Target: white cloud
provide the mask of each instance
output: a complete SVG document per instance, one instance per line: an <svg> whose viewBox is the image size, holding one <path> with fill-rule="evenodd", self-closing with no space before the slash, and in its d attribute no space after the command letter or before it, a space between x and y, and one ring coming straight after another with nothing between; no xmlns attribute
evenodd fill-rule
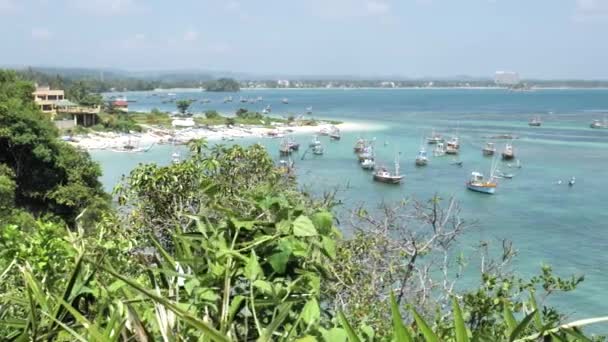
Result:
<svg viewBox="0 0 608 342"><path fill-rule="evenodd" d="M0 0L0 13L10 13L16 10L17 10L17 6L14 0Z"/></svg>
<svg viewBox="0 0 608 342"><path fill-rule="evenodd" d="M586 21L594 19L604 18L608 18L608 0L576 0L576 9L574 17L574 21Z"/></svg>
<svg viewBox="0 0 608 342"><path fill-rule="evenodd" d="M195 41L198 39L199 35L199 34L197 31L193 30L189 30L184 33L183 38L184 41Z"/></svg>
<svg viewBox="0 0 608 342"><path fill-rule="evenodd" d="M36 40L48 40L52 37L52 33L46 28L33 28L31 31L31 37Z"/></svg>
<svg viewBox="0 0 608 342"><path fill-rule="evenodd" d="M389 4L383 1L371 0L372 1L367 1L366 6L367 12L372 15L381 15L385 14L389 12L390 8Z"/></svg>
<svg viewBox="0 0 608 342"><path fill-rule="evenodd" d="M114 15L125 14L133 12L138 6L135 0L71 0L72 6L79 10L86 12L90 14L101 15Z"/></svg>

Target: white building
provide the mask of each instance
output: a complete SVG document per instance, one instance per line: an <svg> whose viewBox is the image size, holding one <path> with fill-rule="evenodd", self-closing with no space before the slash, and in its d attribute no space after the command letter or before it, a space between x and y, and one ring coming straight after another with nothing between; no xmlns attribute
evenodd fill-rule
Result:
<svg viewBox="0 0 608 342"><path fill-rule="evenodd" d="M495 76L495 83L499 85L504 85L508 86L515 85L520 83L520 78L518 73L517 72L507 71L496 71Z"/></svg>
<svg viewBox="0 0 608 342"><path fill-rule="evenodd" d="M290 81L288 80L278 80L277 83L278 86L281 87L289 87L290 85Z"/></svg>

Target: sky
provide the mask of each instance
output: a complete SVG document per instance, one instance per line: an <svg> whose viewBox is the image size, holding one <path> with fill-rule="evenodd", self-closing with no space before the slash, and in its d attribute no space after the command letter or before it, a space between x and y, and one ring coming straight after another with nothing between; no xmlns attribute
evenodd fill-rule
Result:
<svg viewBox="0 0 608 342"><path fill-rule="evenodd" d="M548 78L608 79L608 0L172 0L0 0L0 65L111 68L134 70L174 70L189 69L242 72L256 74L431 77L451 77L459 75L490 77L498 70L517 71L523 78Z"/></svg>

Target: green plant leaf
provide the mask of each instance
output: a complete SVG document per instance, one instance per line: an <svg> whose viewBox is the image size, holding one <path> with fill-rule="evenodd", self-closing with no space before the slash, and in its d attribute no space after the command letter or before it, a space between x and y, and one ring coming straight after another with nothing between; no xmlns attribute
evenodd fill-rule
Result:
<svg viewBox="0 0 608 342"><path fill-rule="evenodd" d="M391 307L391 311L393 327L393 332L394 336L393 337L394 341L399 342L412 342L412 338L407 329L403 323L403 320L396 300L393 292L391 292L390 297Z"/></svg>
<svg viewBox="0 0 608 342"><path fill-rule="evenodd" d="M323 329L319 329L325 342L346 342L347 338L347 335L345 330L341 328L332 328L328 330Z"/></svg>
<svg viewBox="0 0 608 342"><path fill-rule="evenodd" d="M330 232L332 227L333 221L333 215L330 213L326 211L322 211L317 213L312 216L312 221L314 225L318 230L321 234L326 235Z"/></svg>
<svg viewBox="0 0 608 342"><path fill-rule="evenodd" d="M312 324L320 318L320 310L319 305L316 299L312 297L305 305L302 311L302 318L305 323L309 325Z"/></svg>
<svg viewBox="0 0 608 342"><path fill-rule="evenodd" d="M278 313L274 319L264 330L262 336L257 340L261 342L272 341L273 332L274 334L289 314L293 303L282 303L278 309Z"/></svg>
<svg viewBox="0 0 608 342"><path fill-rule="evenodd" d="M531 293L530 296L530 303L535 313L534 318L534 322L536 329L540 332L542 332L543 326L542 320L535 297L533 293Z"/></svg>
<svg viewBox="0 0 608 342"><path fill-rule="evenodd" d="M283 252L275 253L268 258L268 262L269 262L274 271L280 274L284 274L286 269L286 266L289 261L290 256L291 252L287 252Z"/></svg>
<svg viewBox="0 0 608 342"><path fill-rule="evenodd" d="M454 323L456 335L456 342L467 342L469 341L467 329L465 325L461 310L457 300L454 296L452 302L454 318Z"/></svg>
<svg viewBox="0 0 608 342"><path fill-rule="evenodd" d="M251 254L245 266L244 273L246 278L253 282L254 281L255 281L261 274L263 278L263 272L258 261L255 251L252 250Z"/></svg>
<svg viewBox="0 0 608 342"><path fill-rule="evenodd" d="M439 339L426 322L417 312L413 307L411 310L419 330L420 330L424 337L427 342L437 342L440 340Z"/></svg>
<svg viewBox="0 0 608 342"><path fill-rule="evenodd" d="M333 259L336 257L336 248L335 241L331 238L323 235L322 240L323 249L330 258Z"/></svg>
<svg viewBox="0 0 608 342"><path fill-rule="evenodd" d="M315 342L318 340L313 336L308 335L306 336L305 336L294 341L299 342Z"/></svg>
<svg viewBox="0 0 608 342"><path fill-rule="evenodd" d="M509 303L504 303L503 306L503 317L506 323L508 329L507 336L508 338L512 333L517 325L517 323L513 314L509 306Z"/></svg>
<svg viewBox="0 0 608 342"><path fill-rule="evenodd" d="M258 289L263 293L267 295L271 295L273 294L273 290L272 285L270 282L263 280L256 280L255 282L254 280L253 286Z"/></svg>
<svg viewBox="0 0 608 342"><path fill-rule="evenodd" d="M338 311L338 318L342 327L343 327L350 342L360 342L360 340L350 324L348 322L342 311Z"/></svg>
<svg viewBox="0 0 608 342"><path fill-rule="evenodd" d="M516 327L511 334L509 338L510 342L514 341L521 333L523 333L536 313L536 309L534 311L527 315Z"/></svg>
<svg viewBox="0 0 608 342"><path fill-rule="evenodd" d="M307 216L301 215L293 223L293 232L295 236L302 237L309 237L318 235L317 231L313 223Z"/></svg>

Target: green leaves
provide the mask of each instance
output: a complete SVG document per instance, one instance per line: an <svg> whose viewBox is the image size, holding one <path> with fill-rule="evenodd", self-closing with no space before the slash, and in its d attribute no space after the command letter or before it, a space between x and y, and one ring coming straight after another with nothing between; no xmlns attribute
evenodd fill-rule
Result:
<svg viewBox="0 0 608 342"><path fill-rule="evenodd" d="M424 337L427 342L439 342L439 338L438 337L429 326L424 319L420 316L416 310L412 308L411 311L413 315L416 322L418 328Z"/></svg>
<svg viewBox="0 0 608 342"><path fill-rule="evenodd" d="M537 312L538 311L534 310L523 319L513 330L509 337L509 342L515 341L525 330L528 326Z"/></svg>
<svg viewBox="0 0 608 342"><path fill-rule="evenodd" d="M407 329L404 325L398 305L393 292L392 291L390 295L391 307L391 312L393 327L393 335L394 341L399 342L413 342L412 338Z"/></svg>
<svg viewBox="0 0 608 342"><path fill-rule="evenodd" d="M319 305L316 299L312 297L305 305L302 311L302 318L305 323L309 325L310 325L316 322L320 317L320 310Z"/></svg>
<svg viewBox="0 0 608 342"><path fill-rule="evenodd" d="M254 281L261 275L261 278L263 278L263 271L260 266L258 259L255 253L255 251L252 251L250 256L245 266L244 270L244 274L246 278L253 282Z"/></svg>
<svg viewBox="0 0 608 342"><path fill-rule="evenodd" d="M467 328L466 328L460 307L456 298L453 296L452 301L454 320L454 324L456 336L456 342L467 342L469 341Z"/></svg>
<svg viewBox="0 0 608 342"><path fill-rule="evenodd" d="M293 223L293 232L296 237L309 237L318 235L317 231L312 221L306 216L300 215Z"/></svg>

